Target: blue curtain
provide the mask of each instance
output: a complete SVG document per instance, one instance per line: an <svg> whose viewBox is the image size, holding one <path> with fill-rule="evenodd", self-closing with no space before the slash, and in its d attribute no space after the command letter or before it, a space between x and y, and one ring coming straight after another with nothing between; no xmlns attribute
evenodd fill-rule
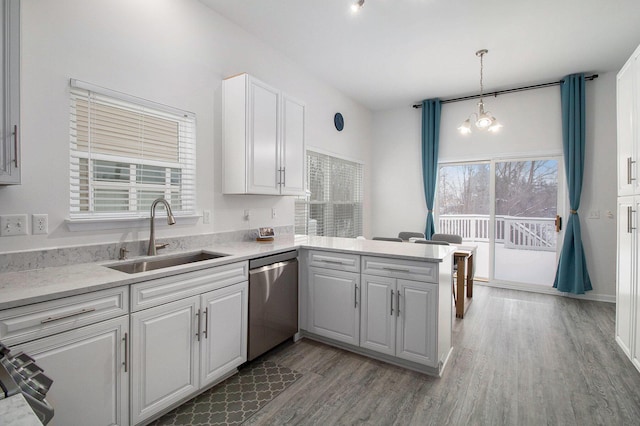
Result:
<svg viewBox="0 0 640 426"><path fill-rule="evenodd" d="M428 212L427 215L425 233L426 239L430 239L435 232L435 227L433 213L433 209L437 180L438 152L441 109L441 104L440 100L436 98L422 101L422 159L424 190Z"/></svg>
<svg viewBox="0 0 640 426"><path fill-rule="evenodd" d="M580 204L584 165L585 147L585 81L584 74L576 74L565 77L561 85L562 124L563 132L563 143L565 170L568 185L571 214L567 220L563 245L553 286L560 291L578 294L583 294L592 288L583 248L578 210Z"/></svg>

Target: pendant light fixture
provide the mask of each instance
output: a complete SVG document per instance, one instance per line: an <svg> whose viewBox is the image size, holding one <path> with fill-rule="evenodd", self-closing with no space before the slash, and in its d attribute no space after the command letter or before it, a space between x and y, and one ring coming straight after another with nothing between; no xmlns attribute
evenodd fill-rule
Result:
<svg viewBox="0 0 640 426"><path fill-rule="evenodd" d="M488 49L481 49L476 52L476 56L480 57L480 100L478 103L478 113L472 113L457 129L463 134L467 134L471 133L471 120L474 115L475 117L475 127L480 130L487 130L491 132L497 132L502 126L492 114L484 109L483 94L483 56L488 53Z"/></svg>

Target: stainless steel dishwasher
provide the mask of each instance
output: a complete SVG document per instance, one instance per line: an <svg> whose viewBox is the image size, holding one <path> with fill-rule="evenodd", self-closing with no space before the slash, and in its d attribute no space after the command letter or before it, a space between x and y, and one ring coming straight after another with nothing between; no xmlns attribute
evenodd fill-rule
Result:
<svg viewBox="0 0 640 426"><path fill-rule="evenodd" d="M298 330L298 264L296 251L293 251L255 259L249 261L249 316L248 339L248 360L252 360L293 336Z"/></svg>

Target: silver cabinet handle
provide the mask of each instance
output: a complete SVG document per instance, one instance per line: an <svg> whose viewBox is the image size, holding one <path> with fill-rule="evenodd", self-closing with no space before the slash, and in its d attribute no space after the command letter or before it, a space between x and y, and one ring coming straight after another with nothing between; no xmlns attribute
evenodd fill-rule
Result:
<svg viewBox="0 0 640 426"><path fill-rule="evenodd" d="M19 167L18 152L19 139L18 138L18 126L14 124L14 129L13 133L14 137L15 160L14 159L15 165L16 169L17 168Z"/></svg>
<svg viewBox="0 0 640 426"><path fill-rule="evenodd" d="M283 167L282 170L282 185L283 187L286 186L286 167Z"/></svg>
<svg viewBox="0 0 640 426"><path fill-rule="evenodd" d="M198 311L196 313L197 327L197 331L196 336L198 341L200 341L201 326L200 315L200 309L198 309Z"/></svg>
<svg viewBox="0 0 640 426"><path fill-rule="evenodd" d="M394 313L393 304L394 292L395 291L391 290L390 309L390 314L392 317Z"/></svg>
<svg viewBox="0 0 640 426"><path fill-rule="evenodd" d="M633 207L629 206L627 208L627 232L631 234L633 230L636 229L633 225L633 221L632 219L633 215L636 211L631 208Z"/></svg>
<svg viewBox="0 0 640 426"><path fill-rule="evenodd" d="M399 318L400 312L400 300L401 294L400 296L400 291L399 289L396 293L396 314Z"/></svg>
<svg viewBox="0 0 640 426"><path fill-rule="evenodd" d="M124 334L123 340L124 344L124 360L122 364L123 364L125 374L128 370L128 334L126 331Z"/></svg>
<svg viewBox="0 0 640 426"><path fill-rule="evenodd" d="M627 183L630 184L631 184L633 180L635 180L636 179L632 177L632 164L634 164L636 162L632 160L632 157L628 157L627 160Z"/></svg>
<svg viewBox="0 0 640 426"><path fill-rule="evenodd" d="M205 326L204 331L204 335L205 339L208 338L208 306L204 311L204 322Z"/></svg>
<svg viewBox="0 0 640 426"><path fill-rule="evenodd" d="M276 183L279 185L285 186L286 178L286 174L285 167L283 167L278 169L277 168L278 174L278 180L280 180Z"/></svg>
<svg viewBox="0 0 640 426"><path fill-rule="evenodd" d="M354 308L357 308L358 304L357 295L357 284L354 284Z"/></svg>
<svg viewBox="0 0 640 426"><path fill-rule="evenodd" d="M76 316L95 311L97 309L93 308L86 308L79 311L54 317L49 317L41 321L41 324L43 324L51 322Z"/></svg>
<svg viewBox="0 0 640 426"><path fill-rule="evenodd" d="M331 260L319 260L322 262L334 264L344 265L345 263L341 261Z"/></svg>
<svg viewBox="0 0 640 426"><path fill-rule="evenodd" d="M385 267L383 265L382 269L385 270L389 271L396 272L410 273L412 271L409 269L401 269L399 268Z"/></svg>

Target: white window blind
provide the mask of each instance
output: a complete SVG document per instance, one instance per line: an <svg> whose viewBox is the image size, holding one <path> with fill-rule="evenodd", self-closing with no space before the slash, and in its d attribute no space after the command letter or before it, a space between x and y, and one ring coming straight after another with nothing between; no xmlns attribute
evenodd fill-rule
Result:
<svg viewBox="0 0 640 426"><path fill-rule="evenodd" d="M309 191L307 197L295 201L295 233L300 234L343 237L354 237L362 235L363 225L363 209L362 205L363 193L363 168L362 164L315 152L307 151L307 179Z"/></svg>
<svg viewBox="0 0 640 426"><path fill-rule="evenodd" d="M194 114L77 81L71 79L70 106L70 219L138 217L148 217L150 206L154 199L162 197L169 202L175 215L195 215L195 118Z"/></svg>

